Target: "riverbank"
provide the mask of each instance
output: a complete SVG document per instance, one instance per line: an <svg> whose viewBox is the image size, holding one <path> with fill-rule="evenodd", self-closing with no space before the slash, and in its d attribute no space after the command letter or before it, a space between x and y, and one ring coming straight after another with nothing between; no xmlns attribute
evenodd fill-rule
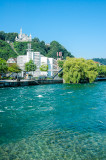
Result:
<svg viewBox="0 0 106 160"><path fill-rule="evenodd" d="M59 79L61 80L19 80L21 81L13 80L0 80L0 88L7 87L11 87L26 86L34 85L47 84L56 84L63 83L63 79ZM102 78L96 78L95 82L100 81L106 81L106 77Z"/></svg>
<svg viewBox="0 0 106 160"><path fill-rule="evenodd" d="M106 77L97 77L95 81L106 81Z"/></svg>
<svg viewBox="0 0 106 160"><path fill-rule="evenodd" d="M63 83L63 80L23 80L19 81L15 80L1 80L0 83L0 88L7 87L11 87L26 86L34 85L47 84L56 84Z"/></svg>

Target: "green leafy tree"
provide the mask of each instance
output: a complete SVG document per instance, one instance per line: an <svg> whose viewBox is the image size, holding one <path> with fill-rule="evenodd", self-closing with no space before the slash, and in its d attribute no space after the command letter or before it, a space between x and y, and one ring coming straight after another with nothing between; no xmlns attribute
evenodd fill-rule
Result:
<svg viewBox="0 0 106 160"><path fill-rule="evenodd" d="M31 44L33 49L35 52L39 52L43 55L46 56L47 52L45 42L43 41L39 42L41 41L37 38L35 38L33 39Z"/></svg>
<svg viewBox="0 0 106 160"><path fill-rule="evenodd" d="M71 53L66 50L63 46L56 41L52 41L50 44L50 50L48 52L48 57L58 58L57 57L57 52L62 52L63 59L65 59L67 56L72 57L74 56L72 55L71 54Z"/></svg>
<svg viewBox="0 0 106 160"><path fill-rule="evenodd" d="M44 64L40 66L40 71L48 71L48 65Z"/></svg>
<svg viewBox="0 0 106 160"><path fill-rule="evenodd" d="M0 59L0 73L6 73L8 69L8 67L6 62L7 61L1 58Z"/></svg>
<svg viewBox="0 0 106 160"><path fill-rule="evenodd" d="M38 42L39 43L40 42L39 38L36 37L32 39L32 42Z"/></svg>
<svg viewBox="0 0 106 160"><path fill-rule="evenodd" d="M62 68L63 68L64 62L64 60L58 60L57 63L58 61L58 66Z"/></svg>
<svg viewBox="0 0 106 160"><path fill-rule="evenodd" d="M11 42L14 42L16 37L17 35L18 37L18 33L13 33L15 32L9 33L5 33L4 31L0 31L0 39L4 41L6 40L7 42L7 40Z"/></svg>
<svg viewBox="0 0 106 160"><path fill-rule="evenodd" d="M20 55L26 55L26 50L28 47L28 42L14 42L13 44L15 49L19 54Z"/></svg>
<svg viewBox="0 0 106 160"><path fill-rule="evenodd" d="M99 77L106 77L106 65L101 65L99 66L98 64L98 73Z"/></svg>
<svg viewBox="0 0 106 160"><path fill-rule="evenodd" d="M59 67L63 69L63 65L64 65L65 60L58 60L57 62ZM63 70L59 73L58 74L58 75L61 79L63 76Z"/></svg>
<svg viewBox="0 0 106 160"><path fill-rule="evenodd" d="M13 64L12 64L8 67L8 71L11 72L19 73L21 70L17 64L15 63Z"/></svg>
<svg viewBox="0 0 106 160"><path fill-rule="evenodd" d="M29 62L25 63L25 69L27 72L31 71L35 71L37 68L33 61L31 59Z"/></svg>
<svg viewBox="0 0 106 160"><path fill-rule="evenodd" d="M102 64L106 65L106 58L93 58L93 60Z"/></svg>
<svg viewBox="0 0 106 160"><path fill-rule="evenodd" d="M61 79L63 76L63 72L62 70L59 74L58 72L58 75Z"/></svg>
<svg viewBox="0 0 106 160"><path fill-rule="evenodd" d="M6 41L5 40L6 35L4 31L0 31L0 40Z"/></svg>
<svg viewBox="0 0 106 160"><path fill-rule="evenodd" d="M18 33L17 33L11 32L13 33L6 33L5 39L7 42L7 40L11 42L14 42L16 37L17 35L18 37Z"/></svg>
<svg viewBox="0 0 106 160"><path fill-rule="evenodd" d="M8 43L2 40L0 40L0 58L2 58L6 60L9 60L7 59L11 57L16 58L17 56L17 54L16 54Z"/></svg>
<svg viewBox="0 0 106 160"><path fill-rule="evenodd" d="M97 70L97 66L93 60L86 60L82 58L70 58L68 57L64 63L63 70L63 75L64 73L63 77L66 83L71 83L69 82L76 83L87 81L90 82L90 83L94 81L98 74Z"/></svg>

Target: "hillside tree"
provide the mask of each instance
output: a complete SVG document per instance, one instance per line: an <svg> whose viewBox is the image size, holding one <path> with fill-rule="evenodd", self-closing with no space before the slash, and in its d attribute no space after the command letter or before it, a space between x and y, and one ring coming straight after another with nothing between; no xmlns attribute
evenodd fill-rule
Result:
<svg viewBox="0 0 106 160"><path fill-rule="evenodd" d="M8 67L6 62L7 61L2 58L0 58L0 73L6 73L8 69Z"/></svg>

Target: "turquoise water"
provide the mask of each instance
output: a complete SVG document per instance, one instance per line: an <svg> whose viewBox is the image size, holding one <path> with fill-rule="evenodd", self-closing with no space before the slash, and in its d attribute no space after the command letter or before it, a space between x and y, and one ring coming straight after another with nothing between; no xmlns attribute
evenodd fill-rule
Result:
<svg viewBox="0 0 106 160"><path fill-rule="evenodd" d="M31 86L12 88L0 88L0 160L106 160L106 152L105 148L106 142L106 82L97 82L90 84L59 84L43 85Z"/></svg>

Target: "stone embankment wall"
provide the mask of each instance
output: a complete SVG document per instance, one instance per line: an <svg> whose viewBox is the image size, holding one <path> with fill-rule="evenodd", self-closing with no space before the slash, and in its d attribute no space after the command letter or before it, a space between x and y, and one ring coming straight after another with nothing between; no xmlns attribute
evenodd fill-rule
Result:
<svg viewBox="0 0 106 160"><path fill-rule="evenodd" d="M63 83L63 80L34 80L36 81L30 80L24 80L26 81L22 80L18 82L16 81L11 81L13 80L9 81L8 80L2 81L4 80L0 81L0 88L7 87L11 87L26 86L34 85L47 84L54 84ZM106 77L104 78L99 78L94 81L106 81Z"/></svg>
<svg viewBox="0 0 106 160"><path fill-rule="evenodd" d="M0 88L7 87L12 87L25 86L35 85L46 84L54 84L63 83L63 80L38 80L34 81L28 80L30 81L18 81L20 82L14 81L0 81Z"/></svg>

